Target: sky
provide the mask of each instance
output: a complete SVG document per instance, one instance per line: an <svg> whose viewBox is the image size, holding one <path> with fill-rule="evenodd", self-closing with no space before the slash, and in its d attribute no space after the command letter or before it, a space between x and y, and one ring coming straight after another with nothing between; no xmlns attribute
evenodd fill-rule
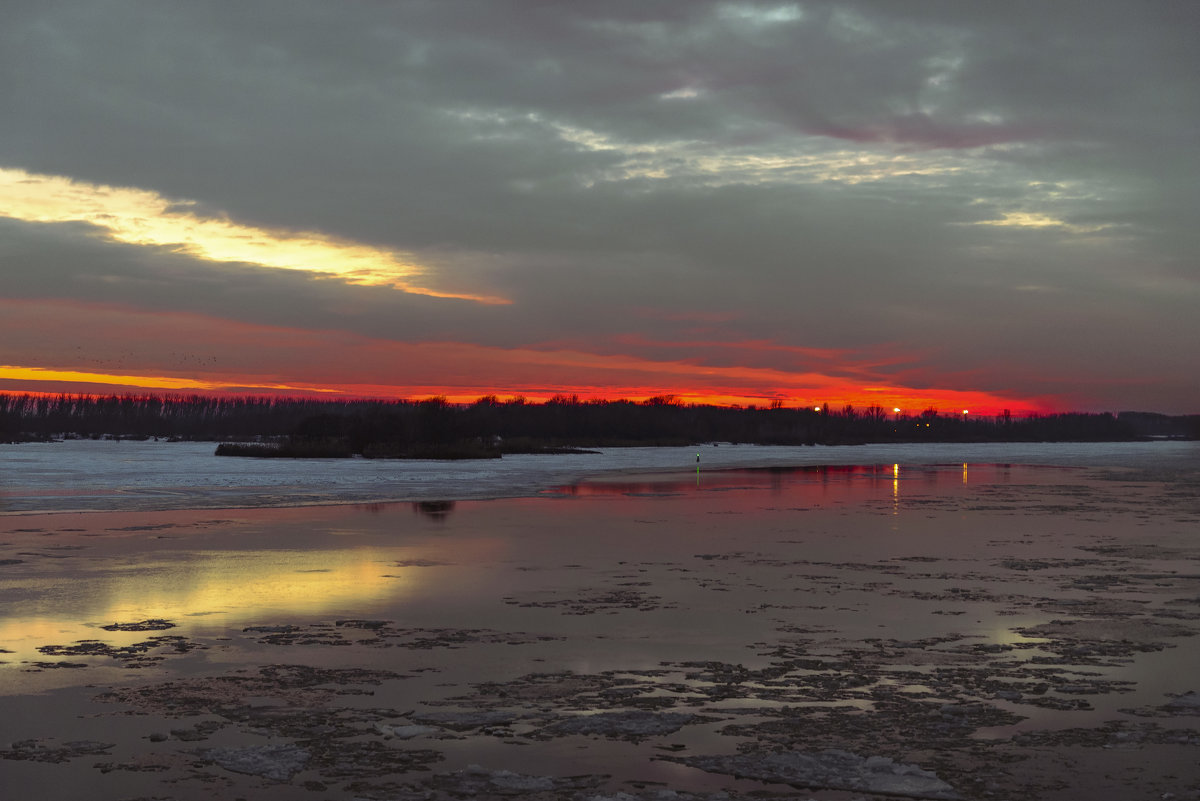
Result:
<svg viewBox="0 0 1200 801"><path fill-rule="evenodd" d="M5 0L0 40L0 392L212 392L470 400L484 395L639 399L667 394L694 403L865 406L993 415L999 411L1200 411L1200 4L1169 0L960 2L956 0L817 0L802 2L428 0L423 1Z"/></svg>

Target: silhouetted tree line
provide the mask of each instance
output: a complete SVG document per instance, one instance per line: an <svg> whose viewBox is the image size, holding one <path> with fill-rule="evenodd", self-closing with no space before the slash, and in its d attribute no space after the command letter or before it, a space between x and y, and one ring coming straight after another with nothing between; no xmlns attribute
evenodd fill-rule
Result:
<svg viewBox="0 0 1200 801"><path fill-rule="evenodd" d="M451 404L444 397L413 401L311 399L307 398L128 395L106 396L0 394L0 441L64 438L159 438L259 444L260 455L471 457L575 448L727 442L787 445L938 441L1119 441L1161 436L1196 438L1200 433L1200 415L1172 416L1147 413L1093 414L1075 413L1015 417L1008 412L994 417L941 414L933 407L916 414L900 414L875 406L858 409L851 406L789 409L776 402L762 408L685 405L666 395L642 401L582 400L574 396L555 396L543 404L487 396L467 405Z"/></svg>

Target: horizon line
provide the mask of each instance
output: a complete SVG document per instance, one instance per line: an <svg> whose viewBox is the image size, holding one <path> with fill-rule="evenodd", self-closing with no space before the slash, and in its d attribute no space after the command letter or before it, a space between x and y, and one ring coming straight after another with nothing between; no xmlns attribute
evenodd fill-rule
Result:
<svg viewBox="0 0 1200 801"><path fill-rule="evenodd" d="M1061 415L1096 415L1149 414L1167 417L1197 417L1200 412L1172 413L1141 409L1125 409L1100 411L1066 410L1003 409L998 414L985 409L978 412L967 410L944 412L932 403L922 408L888 407L882 404L859 405L851 404L788 404L781 399L763 398L761 403L726 403L691 401L675 393L663 393L641 397L582 397L575 393L517 393L451 396L444 393L404 397L356 396L351 395L332 397L326 394L251 392L241 393L215 390L183 392L151 389L123 392L78 392L0 389L0 396L43 398L60 398L70 400L121 399L160 399L164 401L182 403L200 399L307 402L324 405L368 403L410 405L439 401L450 406L468 408L486 401L500 405L524 405L543 406L558 404L585 406L624 403L646 406L656 405L677 408L711 408L747 411L808 411L815 414L844 415L848 405L856 412L874 408L884 409L888 416L911 417L931 411L940 417L976 419L1002 417L1006 411L1014 418L1031 418Z"/></svg>

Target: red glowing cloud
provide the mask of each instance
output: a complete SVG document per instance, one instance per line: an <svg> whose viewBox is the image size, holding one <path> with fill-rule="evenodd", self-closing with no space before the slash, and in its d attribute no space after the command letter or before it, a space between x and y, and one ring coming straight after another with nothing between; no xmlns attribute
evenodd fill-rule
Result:
<svg viewBox="0 0 1200 801"><path fill-rule="evenodd" d="M870 354L783 346L767 342L708 343L703 349L692 343L650 343L632 338L613 344L621 353L592 353L577 347L497 347L465 342L401 342L342 332L309 330L233 322L201 315L142 311L72 303L1 301L0 335L10 343L0 373L0 387L9 391L283 393L351 397L415 398L440 395L454 402L468 402L485 395L522 396L536 402L557 395L575 395L583 399L642 399L670 394L683 403L730 405L841 406L900 408L911 414L933 406L946 413L996 414L1005 407L1017 412L1051 408L1045 401L958 387L912 386L890 380ZM658 346L671 351L722 352L726 358L705 361L667 356ZM83 350L68 331L89 330L89 347ZM783 353L795 369L768 366L771 356Z"/></svg>

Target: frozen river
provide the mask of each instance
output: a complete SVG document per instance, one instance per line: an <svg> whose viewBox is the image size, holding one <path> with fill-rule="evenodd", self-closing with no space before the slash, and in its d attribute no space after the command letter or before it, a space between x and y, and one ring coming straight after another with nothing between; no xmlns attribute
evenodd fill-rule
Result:
<svg viewBox="0 0 1200 801"><path fill-rule="evenodd" d="M72 511L102 511L291 506L317 504L480 499L531 496L583 480L624 473L669 472L755 467L846 465L1016 464L1130 468L1163 476L1200 469L1200 444L1194 442L921 444L791 447L720 444L679 448L619 448L586 455L515 455L493 460L446 461L259 459L215 457L213 443L123 442L82 440L0 446L0 514Z"/></svg>
<svg viewBox="0 0 1200 801"><path fill-rule="evenodd" d="M1119 801L1197 797L1200 735L1200 485L1196 443L925 445L783 448L728 445L450 462L215 458L212 443L71 441L0 447L0 788L19 798L172 798L178 801L396 798L681 801L870 797Z"/></svg>

